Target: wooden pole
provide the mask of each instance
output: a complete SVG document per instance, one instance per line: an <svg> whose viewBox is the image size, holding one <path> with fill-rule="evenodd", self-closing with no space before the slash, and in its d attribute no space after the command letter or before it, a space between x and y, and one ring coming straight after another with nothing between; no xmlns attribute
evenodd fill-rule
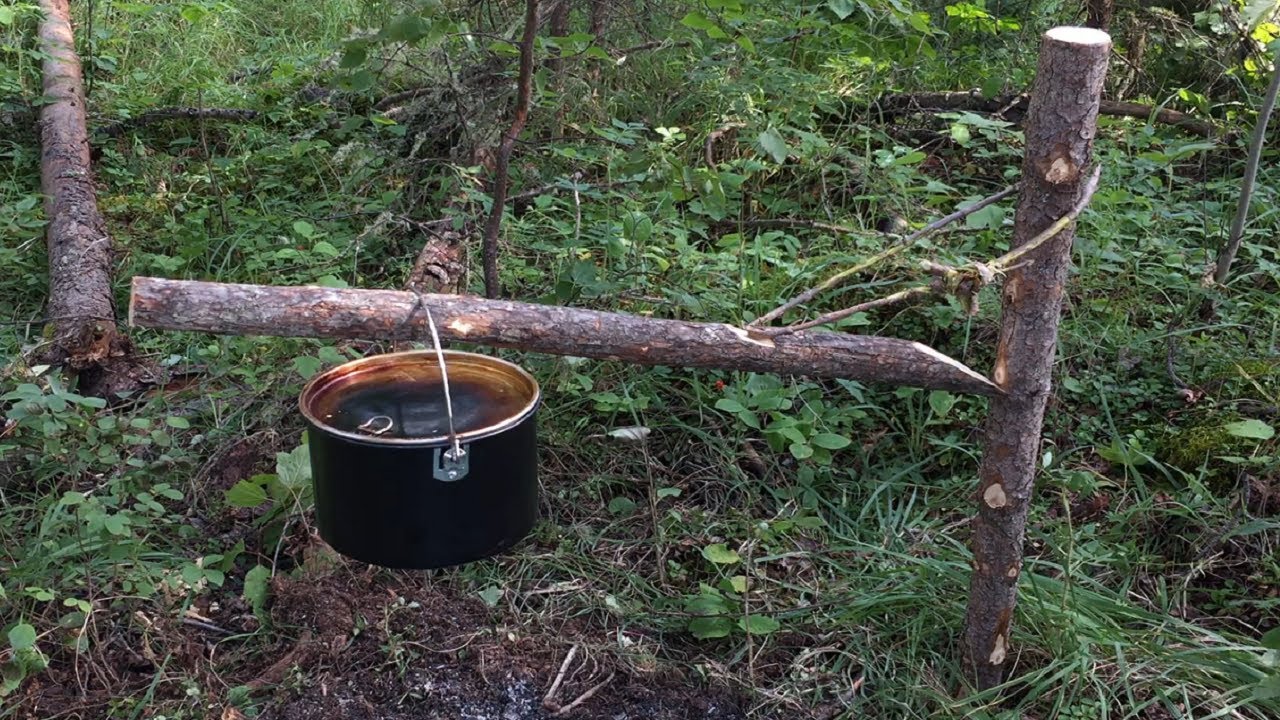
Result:
<svg viewBox="0 0 1280 720"><path fill-rule="evenodd" d="M905 340L821 331L799 332L775 338L725 324L687 322L589 310L451 295L416 294L398 291L244 285L134 277L129 323L144 327L241 335L399 339L426 338L426 314L419 305L430 309L442 338L496 347L514 348L552 354L618 360L645 365L714 368L853 379L988 395L1001 392L991 381L951 358L921 344Z"/></svg>
<svg viewBox="0 0 1280 720"><path fill-rule="evenodd" d="M1039 452L1044 413L1049 394L1064 287L1069 267L1074 228L1070 226L1028 255L1027 264L1008 273L1002 291L1002 316L993 379L1006 393L992 400L985 430L985 446L979 471L978 510L972 525L973 570L966 622L967 658L980 690L1002 683L1011 653L1010 630L1022 564L1025 529ZM1087 190L1093 141L1111 42L1105 31L1061 26L1045 33L1026 123L1026 142L1021 195L1015 223L1013 248L1026 243L1073 209Z"/></svg>

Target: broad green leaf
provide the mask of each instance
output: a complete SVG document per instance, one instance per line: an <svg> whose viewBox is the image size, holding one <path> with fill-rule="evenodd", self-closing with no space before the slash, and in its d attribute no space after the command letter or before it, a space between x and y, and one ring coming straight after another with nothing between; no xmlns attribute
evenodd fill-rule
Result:
<svg viewBox="0 0 1280 720"><path fill-rule="evenodd" d="M836 15L838 19L843 20L847 19L854 11L856 7L854 0L828 0L827 7Z"/></svg>
<svg viewBox="0 0 1280 720"><path fill-rule="evenodd" d="M34 646L37 636L35 628L31 625L27 623L19 623L9 630L8 634L8 638L10 646L14 651L28 649Z"/></svg>
<svg viewBox="0 0 1280 720"><path fill-rule="evenodd" d="M339 63L339 68L346 70L354 69L363 65L367 60L368 54L367 43L360 41L347 43Z"/></svg>
<svg viewBox="0 0 1280 720"><path fill-rule="evenodd" d="M681 20L681 24L695 30L700 30L706 33L708 37L715 39L724 39L729 36L713 21L708 18L703 14L698 12L690 12Z"/></svg>
<svg viewBox="0 0 1280 720"><path fill-rule="evenodd" d="M1262 647L1273 650L1280 650L1280 626L1269 631L1262 636L1261 643Z"/></svg>
<svg viewBox="0 0 1280 720"><path fill-rule="evenodd" d="M250 569L246 574L244 579L243 596L250 605L255 615L260 615L265 608L269 588L270 570L259 564Z"/></svg>
<svg viewBox="0 0 1280 720"><path fill-rule="evenodd" d="M205 17L209 14L209 11L200 5L192 4L186 4L181 8L180 13L182 18L193 24L200 22Z"/></svg>
<svg viewBox="0 0 1280 720"><path fill-rule="evenodd" d="M0 7L0 25L8 26L12 24L15 17L15 10L11 7Z"/></svg>
<svg viewBox="0 0 1280 720"><path fill-rule="evenodd" d="M128 518L120 514L113 514L104 518L103 523L106 530L110 533L117 536L124 536L130 533L127 528L128 522Z"/></svg>
<svg viewBox="0 0 1280 720"><path fill-rule="evenodd" d="M177 416L168 416L166 419L166 424L170 427L178 429L188 429L191 427L189 421L185 418Z"/></svg>
<svg viewBox="0 0 1280 720"><path fill-rule="evenodd" d="M738 620L738 625L749 634L756 635L765 635L776 631L780 628L780 623L772 617L761 615L748 615Z"/></svg>
<svg viewBox="0 0 1280 720"><path fill-rule="evenodd" d="M737 552L728 548L724 543L717 543L705 547L702 551L703 557L713 563L718 564L734 564L740 562L741 558Z"/></svg>
<svg viewBox="0 0 1280 720"><path fill-rule="evenodd" d="M226 502L231 506L244 508L255 507L266 501L268 497L266 490L261 484L246 480L241 480L226 491L224 495Z"/></svg>
<svg viewBox="0 0 1280 720"><path fill-rule="evenodd" d="M740 593L745 593L747 590L747 581L745 576L738 575L740 576L733 576L730 580L730 585L735 592Z"/></svg>
<svg viewBox="0 0 1280 720"><path fill-rule="evenodd" d="M497 585L488 585L485 589L478 592L477 594L488 607L496 607L504 594L503 588Z"/></svg>
<svg viewBox="0 0 1280 720"><path fill-rule="evenodd" d="M737 413L748 410L741 403L736 400L729 398L721 398L715 402L715 408L721 410L728 412Z"/></svg>
<svg viewBox="0 0 1280 720"><path fill-rule="evenodd" d="M789 446L789 450L794 457L801 460L811 458L814 454L814 450L812 446L804 443L795 442Z"/></svg>
<svg viewBox="0 0 1280 720"><path fill-rule="evenodd" d="M657 490L657 495L658 499L662 499L670 497L679 497L682 493L682 489L677 487L664 487Z"/></svg>
<svg viewBox="0 0 1280 720"><path fill-rule="evenodd" d="M810 438L810 444L830 450L839 450L847 447L853 443L849 438L839 435L831 433L821 433Z"/></svg>
<svg viewBox="0 0 1280 720"><path fill-rule="evenodd" d="M1237 437L1261 440L1271 439L1275 434L1274 428L1258 419L1250 419L1227 424L1224 429L1228 434Z"/></svg>
<svg viewBox="0 0 1280 720"><path fill-rule="evenodd" d="M688 626L691 633L698 639L711 639L727 637L732 629L732 622L726 617L701 617L692 619Z"/></svg>
<svg viewBox="0 0 1280 720"><path fill-rule="evenodd" d="M1274 674L1258 683L1255 689L1255 697L1262 700L1266 700L1280 698L1280 674Z"/></svg>
<svg viewBox="0 0 1280 720"><path fill-rule="evenodd" d="M315 234L315 229L313 225L304 220L297 220L292 225L292 229L300 236L304 238L312 238Z"/></svg>
<svg viewBox="0 0 1280 720"><path fill-rule="evenodd" d="M778 163L785 163L789 154L789 150L785 140L775 128L769 128L759 134L757 138L757 144Z"/></svg>
<svg viewBox="0 0 1280 720"><path fill-rule="evenodd" d="M957 396L945 391L932 391L929 396L928 400L931 408L936 416L940 418L946 417L954 406L957 400Z"/></svg>
<svg viewBox="0 0 1280 720"><path fill-rule="evenodd" d="M636 503L631 499L624 496L619 496L612 499L609 503L607 507L610 512L616 515L627 515L633 512L636 508Z"/></svg>
<svg viewBox="0 0 1280 720"><path fill-rule="evenodd" d="M711 616L720 615L726 613L729 609L725 598L715 595L704 594L689 599L685 604L685 612L695 615L702 616Z"/></svg>
<svg viewBox="0 0 1280 720"><path fill-rule="evenodd" d="M288 452L277 453L276 474L281 485L290 489L301 489L309 485L311 478L311 471L309 449L307 445L303 444Z"/></svg>

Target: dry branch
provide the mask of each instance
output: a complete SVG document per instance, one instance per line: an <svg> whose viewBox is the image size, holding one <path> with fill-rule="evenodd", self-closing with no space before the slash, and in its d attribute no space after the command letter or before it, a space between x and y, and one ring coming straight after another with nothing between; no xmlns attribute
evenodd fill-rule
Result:
<svg viewBox="0 0 1280 720"><path fill-rule="evenodd" d="M1022 190L1015 222L1013 250L999 260L1018 263L1009 270L1002 289L1002 315L993 378L1007 394L993 399L986 425L983 455L979 470L978 511L972 523L973 568L965 632L966 654L980 690L1001 684L1013 656L1010 632L1022 564L1025 529L1040 448L1043 419L1050 391L1061 306L1070 263L1073 227L1062 220L1086 202L1093 176L1087 174L1111 42L1106 32L1080 28L1056 28L1045 34L1026 122L1026 150L1022 171Z"/></svg>
<svg viewBox="0 0 1280 720"><path fill-rule="evenodd" d="M1026 114L1029 101L1028 95L1004 95L992 97L984 97L976 91L968 92L930 92L890 94L881 97L874 108L876 113L888 117L919 111L967 111L987 113L999 113L1012 120L1018 119ZM1141 104L1109 100L1101 100L1098 112L1103 115L1141 119L1174 126L1196 135L1210 138L1221 133L1214 124L1183 112Z"/></svg>
<svg viewBox="0 0 1280 720"><path fill-rule="evenodd" d="M967 207L956 211L933 222L903 239L902 242L887 249L867 260L838 273L822 283L794 297L751 323L753 327L767 324L780 317L787 311L816 297L820 294L840 285L850 278L876 265L906 249L919 240L928 235L999 201L1012 194L1017 188L1016 183ZM831 321L805 323L805 327L811 327ZM858 312L871 308L864 307L848 313Z"/></svg>
<svg viewBox="0 0 1280 720"><path fill-rule="evenodd" d="M435 318L441 337L449 340L553 354L615 360L645 365L714 368L853 379L988 395L1000 392L991 381L951 358L921 344L905 340L819 331L797 333L773 339L725 324L685 322L590 310L448 295L420 295L398 291L243 285L134 277L130 324L158 329L199 331L224 334L402 340L426 337L425 312L414 313L419 297Z"/></svg>
<svg viewBox="0 0 1280 720"><path fill-rule="evenodd" d="M498 238L505 208L509 183L509 165L514 146L527 121L531 99L532 85L534 42L539 21L538 10L539 0L526 0L526 7L524 31L519 47L520 52L519 71L517 86L517 102L512 123L502 139L495 164L491 211L484 228L483 241L483 258L486 295L491 298L497 297L500 291L498 269Z"/></svg>
<svg viewBox="0 0 1280 720"><path fill-rule="evenodd" d="M170 107L148 111L138 116L109 124L98 129L99 133L108 137L119 137L127 132L167 120L216 120L240 122L254 121L261 114L254 110L229 108Z"/></svg>

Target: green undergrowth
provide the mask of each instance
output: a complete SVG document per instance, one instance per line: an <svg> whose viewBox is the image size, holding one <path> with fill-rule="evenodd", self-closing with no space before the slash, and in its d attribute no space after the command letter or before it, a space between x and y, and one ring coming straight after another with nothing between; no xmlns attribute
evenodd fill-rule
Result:
<svg viewBox="0 0 1280 720"><path fill-rule="evenodd" d="M503 351L542 382L542 523L519 551L438 575L433 583L488 603L527 632L556 634L570 622L636 673L663 667L742 690L761 716L1137 718L1273 717L1280 709L1274 628L1280 624L1280 481L1276 474L1277 341L1276 172L1264 161L1256 214L1229 287L1202 284L1239 192L1238 140L1210 143L1138 121L1105 119L1097 148L1103 184L1079 226L1014 634L1014 678L1002 694L969 695L959 662L969 558L966 541L986 401L939 392L743 373L657 368ZM532 119L511 167L516 191L548 188L514 204L503 224L503 289L514 299L740 324L892 241L874 228L891 214L916 227L1016 180L1023 138L1012 124L964 112L883 124L861 105L883 91L985 86L998 92L1021 90L1032 75L1036 37L1061 9L1003 17L981 3L715 3L619 22L607 47L630 47L670 32L673 45L618 60L581 36L545 42L569 55L562 77L540 68ZM457 226L484 215L486 169L454 156L442 137L497 136L509 107L502 80L463 92L461 104L491 109L443 134L458 106L378 113L374 101L425 79L447 86L492 56L508 71L515 14L431 11L442 3L253 3L232 0L178 4L99 2L73 8L92 81L90 123L98 127L164 105L235 106L263 112L253 123L171 121L93 142L101 205L117 245L120 307L132 275L329 286L401 287L428 233L421 224L454 212ZM12 716L33 676L107 662L107 649L137 633L136 614L173 617L208 600L242 597L259 612L270 597L264 575L308 572L288 538L307 518L309 483L293 399L315 371L388 345L130 331L139 349L169 380L160 389L111 404L77 395L58 372L34 364L45 273L34 113L38 105L33 10L20 3L0 35L6 57L0 167L3 380L0 386L0 615L7 635L0 716ZM980 260L1006 251L1014 207L1005 202L929 239L785 321L882 295L920 279L918 260ZM982 370L991 364L999 297L989 289L972 315L954 300L850 317L839 329L917 339ZM142 685L111 689L124 716L196 717L225 700L251 713L268 702L172 662ZM227 677L285 630L267 626L224 641ZM209 480L244 437L271 441L230 488ZM795 218L850 228L756 227L753 218ZM468 291L480 292L478 249L470 248ZM1228 123L1243 112L1214 108Z"/></svg>

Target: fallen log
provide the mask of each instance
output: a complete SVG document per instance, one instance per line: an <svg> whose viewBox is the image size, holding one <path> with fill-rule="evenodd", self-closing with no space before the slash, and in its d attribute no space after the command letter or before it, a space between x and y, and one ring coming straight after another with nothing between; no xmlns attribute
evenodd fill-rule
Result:
<svg viewBox="0 0 1280 720"><path fill-rule="evenodd" d="M912 112L963 111L990 113L1000 112L1010 121L1019 122L1026 114L1029 102L1029 95L1006 95L985 97L976 91L968 92L939 92L897 93L881 96L872 111L881 116L892 117ZM1210 137L1221 134L1218 128L1212 123L1180 111L1121 101L1101 100L1098 114L1110 116L1130 117L1174 126L1196 135Z"/></svg>
<svg viewBox="0 0 1280 720"><path fill-rule="evenodd" d="M79 393L107 398L145 383L146 369L132 360L129 339L117 330L112 286L113 244L98 206L91 168L81 63L76 53L68 0L40 0L44 17L39 26L39 44L44 57L42 87L46 102L40 110L41 148L41 187L45 200L49 284L46 314L49 324L50 345L41 353L43 362L64 366L77 376Z"/></svg>
<svg viewBox="0 0 1280 720"><path fill-rule="evenodd" d="M122 136L126 132L169 120L194 120L198 119L243 122L254 121L261 114L255 110L231 108L170 107L151 110L132 118L125 119L100 127L97 131L103 135L114 138Z"/></svg>
<svg viewBox="0 0 1280 720"><path fill-rule="evenodd" d="M553 354L626 361L636 364L712 368L851 379L986 395L999 394L997 386L979 373L925 345L907 340L808 330L772 339L731 325L659 319L627 314L452 295L421 294L404 291L262 286L134 277L129 314L130 325L159 329L197 331L222 334L400 340L428 337L425 308L430 310L443 339Z"/></svg>

